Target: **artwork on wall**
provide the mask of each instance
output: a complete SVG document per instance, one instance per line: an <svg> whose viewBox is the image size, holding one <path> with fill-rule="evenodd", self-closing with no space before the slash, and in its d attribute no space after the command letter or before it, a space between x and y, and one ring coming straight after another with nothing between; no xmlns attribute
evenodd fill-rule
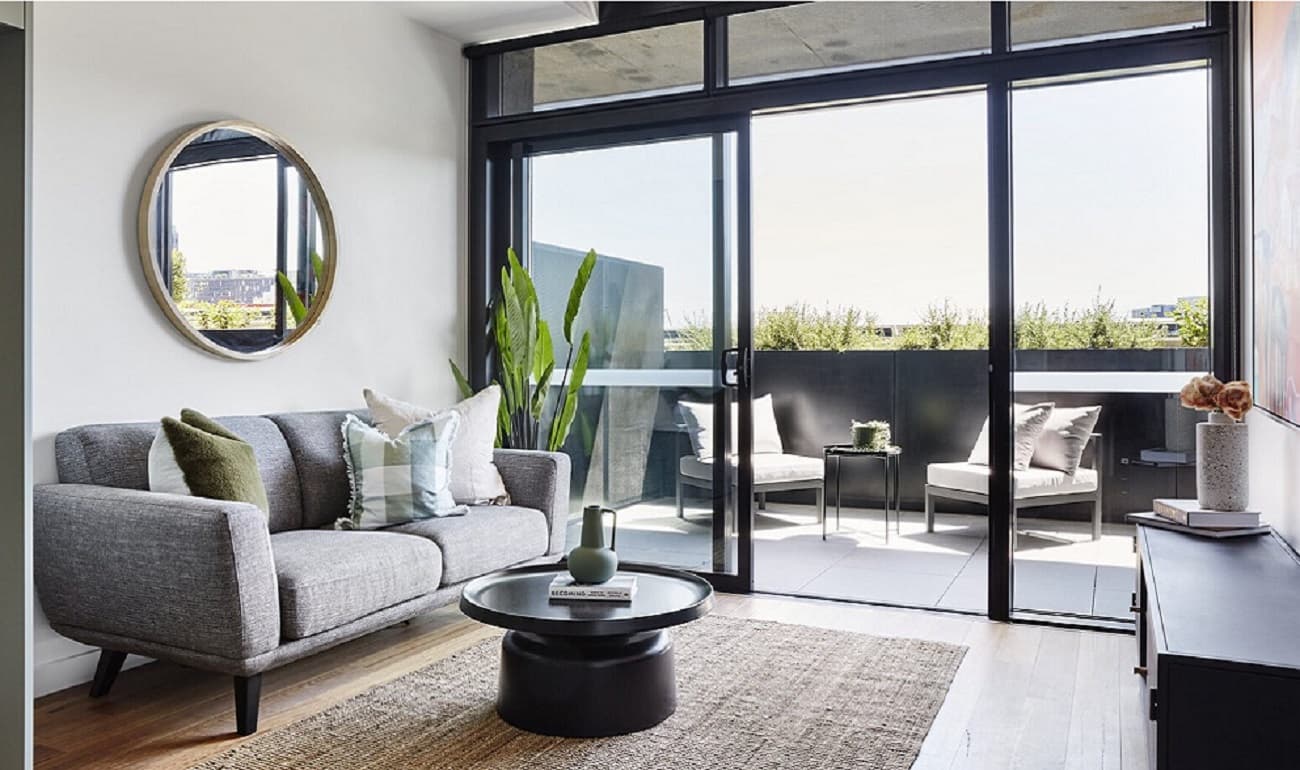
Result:
<svg viewBox="0 0 1300 770"><path fill-rule="evenodd" d="M1253 146L1253 225L1254 363L1257 404L1292 423L1300 424L1300 2L1252 3L1251 58Z"/></svg>

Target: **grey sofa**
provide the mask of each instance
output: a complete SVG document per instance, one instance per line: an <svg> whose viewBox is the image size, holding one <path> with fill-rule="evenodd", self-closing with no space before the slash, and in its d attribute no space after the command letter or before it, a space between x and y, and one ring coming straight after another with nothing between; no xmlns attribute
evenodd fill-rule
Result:
<svg viewBox="0 0 1300 770"><path fill-rule="evenodd" d="M497 450L495 459L513 503L507 506L475 506L464 516L419 521L376 532L336 531L328 527L346 513L349 489L342 453L340 427L346 411L231 417L218 420L253 445L271 506L269 519L254 505L148 492L147 457L157 423L90 425L67 430L55 438L60 483L37 486L34 496L34 567L38 598L54 631L102 650L91 696L105 696L129 652L234 676L237 731L243 735L255 733L262 672L457 600L464 581L492 570L558 556L564 545L569 483L569 457L557 453Z"/></svg>

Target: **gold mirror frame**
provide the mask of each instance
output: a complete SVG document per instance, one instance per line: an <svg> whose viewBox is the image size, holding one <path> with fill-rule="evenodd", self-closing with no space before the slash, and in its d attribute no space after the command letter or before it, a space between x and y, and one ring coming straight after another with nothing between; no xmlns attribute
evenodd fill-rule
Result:
<svg viewBox="0 0 1300 770"><path fill-rule="evenodd" d="M207 352L223 358L246 361L262 360L281 352L304 337L317 323L331 295L337 264L337 238L333 214L319 179L305 160L287 141L270 131L250 122L239 120L227 120L206 123L187 129L168 144L149 172L142 195L137 218L137 234L139 255L150 292L171 323L188 341ZM154 259L153 227L155 204L164 176L183 149L200 136L216 129L234 129L256 137L273 147L295 166L308 189L319 219L324 242L324 274L306 318L281 342L263 350L248 352L231 350L214 342L188 323L168 291Z"/></svg>

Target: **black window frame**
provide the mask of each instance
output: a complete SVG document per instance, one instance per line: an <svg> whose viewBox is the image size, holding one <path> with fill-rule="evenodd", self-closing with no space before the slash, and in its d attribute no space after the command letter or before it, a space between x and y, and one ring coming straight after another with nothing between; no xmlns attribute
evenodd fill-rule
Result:
<svg viewBox="0 0 1300 770"><path fill-rule="evenodd" d="M990 551L988 614L991 619L1079 626L1071 620L1014 612L1011 536L1011 454L1014 357L1012 276L1011 87L1021 81L1156 67L1203 60L1209 72L1209 171L1211 355L1213 373L1222 379L1238 379L1241 365L1239 115L1240 20L1238 10L1229 2L1208 2L1205 26L1014 49L1010 45L1010 2L989 2L991 52L736 85L727 85L727 17L796 3L628 4L648 6L645 13L626 12L586 27L463 48L469 65L469 376L474 387L486 386L491 369L486 335L492 276L500 269L507 245L521 243L526 212L524 159L533 144L580 149L601 141L603 136L633 129L647 137L672 135L677 125L708 120L746 120L756 111L970 87L986 89L989 192L989 414L1007 414L1006 420L991 420ZM702 19L705 85L697 92L641 97L515 115L500 115L498 53ZM750 201L741 200L741 219L748 221Z"/></svg>

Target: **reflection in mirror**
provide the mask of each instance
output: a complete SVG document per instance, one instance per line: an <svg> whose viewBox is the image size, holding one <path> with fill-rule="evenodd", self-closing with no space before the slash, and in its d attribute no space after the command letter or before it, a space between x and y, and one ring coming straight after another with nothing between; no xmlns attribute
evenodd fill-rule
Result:
<svg viewBox="0 0 1300 770"><path fill-rule="evenodd" d="M332 225L319 185L296 153L267 132L246 124L220 123L189 131L163 155L146 191L142 223L148 222L141 249L148 249L150 284L174 323L190 339L211 352L239 358L263 356L292 341L314 321L327 296L333 270Z"/></svg>

